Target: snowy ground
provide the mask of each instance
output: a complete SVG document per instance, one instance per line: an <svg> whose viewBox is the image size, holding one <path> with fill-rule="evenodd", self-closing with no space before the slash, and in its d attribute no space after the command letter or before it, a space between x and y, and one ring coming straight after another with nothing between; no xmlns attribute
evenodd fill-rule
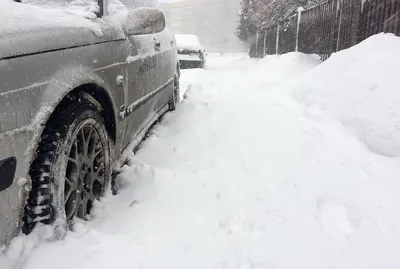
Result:
<svg viewBox="0 0 400 269"><path fill-rule="evenodd" d="M315 57L293 53L282 56L271 56L261 60L248 59L244 55L211 57L205 70L184 70L182 77L182 87L190 86L178 111L167 114L134 158L131 166L125 166L120 177L122 187L119 195L106 197L97 205L91 222L79 224L63 241L38 243L43 234L17 238L0 261L0 268L49 269L269 269L343 268L354 269L398 268L400 264L400 164L399 160L400 122L400 92L397 81L400 64L400 39L390 35L379 35L354 48L335 55L325 63L319 64Z"/></svg>

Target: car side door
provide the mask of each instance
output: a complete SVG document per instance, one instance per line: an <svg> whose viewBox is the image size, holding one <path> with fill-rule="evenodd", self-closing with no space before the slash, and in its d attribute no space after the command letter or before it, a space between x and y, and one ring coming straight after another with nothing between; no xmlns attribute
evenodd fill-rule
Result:
<svg viewBox="0 0 400 269"><path fill-rule="evenodd" d="M167 28L163 31L159 33L155 34L155 38L159 43L160 49L158 53L156 69L157 69L158 76L156 77L157 81L158 88L163 90L162 102L165 102L165 98L169 98L173 90L173 83L174 77L178 72L178 64L176 44L175 38L173 32Z"/></svg>
<svg viewBox="0 0 400 269"><path fill-rule="evenodd" d="M152 53L152 47L147 46L151 40L151 35L139 35L135 36L127 36L132 46L131 52L127 58L126 63L125 80L127 87L125 115L124 114L128 127L128 133L133 135L129 138L126 139L131 139L139 134L142 129L144 129L146 124L148 111L146 104L151 96L149 94L156 88L154 76L157 75L151 71L155 57Z"/></svg>
<svg viewBox="0 0 400 269"><path fill-rule="evenodd" d="M160 54L160 43L153 32L145 29L137 29L134 31L126 31L127 38L131 45L131 49L129 55L126 60L125 75L124 79L126 95L126 102L124 110L121 112L127 122L127 133L133 134L126 140L131 140L147 128L149 124L155 116L153 100L156 98L157 92L160 88L160 81L158 77L162 69L158 66ZM136 9L138 16L140 17L140 10ZM133 22L139 20L138 25L141 19L134 18ZM131 14L135 15L134 10L130 10ZM128 144L130 141L126 141ZM128 18L128 23L130 23Z"/></svg>

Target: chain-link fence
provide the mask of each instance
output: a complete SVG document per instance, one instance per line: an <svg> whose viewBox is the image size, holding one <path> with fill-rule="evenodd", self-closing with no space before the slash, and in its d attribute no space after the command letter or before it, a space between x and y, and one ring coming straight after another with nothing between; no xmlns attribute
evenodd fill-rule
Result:
<svg viewBox="0 0 400 269"><path fill-rule="evenodd" d="M269 54L281 54L294 51L298 51L310 54L319 54L323 60L327 59L331 54L340 50L346 49L364 40L372 35L383 32L389 33L393 33L400 36L400 0L328 0L312 8L304 10L276 24L265 29L260 29L257 33L255 41L252 45L252 56L261 58Z"/></svg>

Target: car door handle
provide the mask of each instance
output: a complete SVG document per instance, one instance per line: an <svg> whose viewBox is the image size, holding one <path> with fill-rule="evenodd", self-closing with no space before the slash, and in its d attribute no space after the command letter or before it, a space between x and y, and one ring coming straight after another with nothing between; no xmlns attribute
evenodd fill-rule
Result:
<svg viewBox="0 0 400 269"><path fill-rule="evenodd" d="M154 39L155 48L158 52L160 50L161 46L161 42L156 39Z"/></svg>

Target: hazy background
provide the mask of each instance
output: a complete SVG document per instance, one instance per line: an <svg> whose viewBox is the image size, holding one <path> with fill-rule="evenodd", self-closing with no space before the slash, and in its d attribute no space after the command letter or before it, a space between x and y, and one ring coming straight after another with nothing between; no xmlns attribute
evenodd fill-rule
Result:
<svg viewBox="0 0 400 269"><path fill-rule="evenodd" d="M235 29L237 24L239 9L240 9L239 0L158 0L160 7L165 13L168 26L177 33L191 34L195 34L199 37L202 44L209 51L221 51L228 52L239 51L243 49L242 45L235 36Z"/></svg>

